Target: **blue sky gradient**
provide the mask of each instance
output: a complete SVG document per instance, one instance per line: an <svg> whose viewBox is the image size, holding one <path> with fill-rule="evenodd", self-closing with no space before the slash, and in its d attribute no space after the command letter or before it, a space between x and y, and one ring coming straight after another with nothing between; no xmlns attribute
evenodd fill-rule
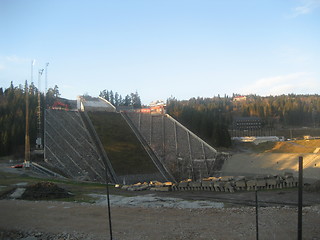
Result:
<svg viewBox="0 0 320 240"><path fill-rule="evenodd" d="M31 0L0 0L0 87L8 87L12 80L16 86L31 78L31 60L35 59L33 81L37 83L38 69L44 68L46 61L50 63L48 70L48 87L58 86L63 97L73 99L85 93L96 96L104 89L114 90L123 95L137 90L145 104L158 99L165 100L171 96L181 100L199 96L206 97L236 93L244 94L275 95L292 93L319 94L320 84L320 0L209 0L192 1L188 0L135 0L105 1L59 0L53 1Z"/></svg>

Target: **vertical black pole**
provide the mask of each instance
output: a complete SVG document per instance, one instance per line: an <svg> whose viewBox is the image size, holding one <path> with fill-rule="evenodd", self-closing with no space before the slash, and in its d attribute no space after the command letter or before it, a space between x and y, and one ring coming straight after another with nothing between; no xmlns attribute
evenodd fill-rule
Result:
<svg viewBox="0 0 320 240"><path fill-rule="evenodd" d="M110 204L109 189L108 182L109 178L107 172L107 168L106 170L106 180L107 196L107 202L108 212L109 224L110 240L112 240L113 239L112 234L112 229L111 214Z"/></svg>
<svg viewBox="0 0 320 240"><path fill-rule="evenodd" d="M259 191L255 190L255 200L256 216L256 240L260 239L259 238L259 231L258 224L259 226L258 219L258 192Z"/></svg>
<svg viewBox="0 0 320 240"><path fill-rule="evenodd" d="M302 240L302 210L303 192L303 158L301 155L299 158L299 180L298 197L298 240Z"/></svg>

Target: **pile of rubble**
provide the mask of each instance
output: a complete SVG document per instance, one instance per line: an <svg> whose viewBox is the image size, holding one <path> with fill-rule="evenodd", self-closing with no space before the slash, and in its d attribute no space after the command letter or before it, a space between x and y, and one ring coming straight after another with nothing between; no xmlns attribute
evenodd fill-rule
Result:
<svg viewBox="0 0 320 240"><path fill-rule="evenodd" d="M21 197L21 199L34 200L45 199L49 199L66 198L71 197L69 196L73 195L66 190L57 186L55 183L49 182L39 182L37 183L27 187Z"/></svg>
<svg viewBox="0 0 320 240"><path fill-rule="evenodd" d="M126 190L131 191L140 191L144 190L157 191L171 191L173 184L172 182L164 182L164 183L157 181L150 181L149 183L145 182L143 183L139 183L141 182L131 185L126 185L120 186L122 185L116 185L116 187Z"/></svg>
<svg viewBox="0 0 320 240"><path fill-rule="evenodd" d="M176 183L168 182L163 183L156 181L146 182L142 183L138 183L131 185L122 185L124 186L117 185L117 187L130 191L139 191L143 190L160 191L209 191L224 192L247 191L269 189L278 189L296 187L298 186L298 179L294 177L292 173L286 172L283 176L277 175L260 176L256 177L234 176L212 177L206 178L199 181L192 181L192 179L188 179L175 184Z"/></svg>
<svg viewBox="0 0 320 240"><path fill-rule="evenodd" d="M226 176L215 178L217 177L211 177L195 182L190 179L181 182L177 184L172 186L172 190L177 191L185 191L190 190L197 191L202 190L207 191L226 192L245 191L269 189L278 189L294 187L298 187L298 179L293 177L292 173L285 173L283 176L277 175L260 176L252 178L250 178L243 176Z"/></svg>

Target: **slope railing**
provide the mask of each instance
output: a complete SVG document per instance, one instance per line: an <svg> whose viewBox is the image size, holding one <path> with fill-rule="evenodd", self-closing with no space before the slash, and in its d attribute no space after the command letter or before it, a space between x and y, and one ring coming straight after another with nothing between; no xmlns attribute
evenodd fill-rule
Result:
<svg viewBox="0 0 320 240"><path fill-rule="evenodd" d="M120 112L122 117L123 117L140 142L151 159L164 178L168 181L176 182L174 178L167 169L165 165L157 156L140 133L136 127L133 123L131 119L127 116L125 112Z"/></svg>
<svg viewBox="0 0 320 240"><path fill-rule="evenodd" d="M102 144L88 115L86 112L79 112L82 120L84 124L87 128L90 135L92 139L95 144L100 156L103 161L104 162L107 173L107 174L112 182L117 183L119 183L118 177L117 176L106 153Z"/></svg>
<svg viewBox="0 0 320 240"><path fill-rule="evenodd" d="M50 177L57 177L66 179L65 178L65 177L55 172L54 172L51 170L34 162L33 162L29 165L31 165L32 169Z"/></svg>
<svg viewBox="0 0 320 240"><path fill-rule="evenodd" d="M218 153L218 151L211 146L195 134L179 122L168 114L165 115L169 118L167 119L169 119L174 122L179 126L189 133L189 134L195 138L200 142L202 143L211 150L216 153Z"/></svg>

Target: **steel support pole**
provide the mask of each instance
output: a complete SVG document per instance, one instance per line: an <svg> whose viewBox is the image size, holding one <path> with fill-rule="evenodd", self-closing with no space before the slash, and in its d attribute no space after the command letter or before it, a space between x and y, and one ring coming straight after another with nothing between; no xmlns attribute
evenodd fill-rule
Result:
<svg viewBox="0 0 320 240"><path fill-rule="evenodd" d="M165 139L165 122L164 115L162 115L162 120L161 118L162 126L162 137L163 157L164 163L166 159L165 158L166 154Z"/></svg>
<svg viewBox="0 0 320 240"><path fill-rule="evenodd" d="M27 79L25 82L25 90L26 108L26 124L25 141L25 154L24 167L29 168L30 164L30 145L29 128L29 93Z"/></svg>
<svg viewBox="0 0 320 240"><path fill-rule="evenodd" d="M105 166L106 170L105 168L106 176L106 182L107 198L107 202L108 214L109 228L110 240L114 239L113 238L112 232L112 228L111 211L110 204L109 187L108 183L109 178L107 168L107 166Z"/></svg>
<svg viewBox="0 0 320 240"><path fill-rule="evenodd" d="M152 146L152 135L153 127L152 124L153 126L153 121L151 113L150 114L150 146Z"/></svg>
<svg viewBox="0 0 320 240"><path fill-rule="evenodd" d="M298 196L298 240L302 240L302 211L303 193L303 158L301 155L299 158L299 179Z"/></svg>
<svg viewBox="0 0 320 240"><path fill-rule="evenodd" d="M256 216L256 240L260 239L259 238L259 229L258 214L258 192L259 191L255 190L255 200Z"/></svg>
<svg viewBox="0 0 320 240"><path fill-rule="evenodd" d="M44 161L46 161L46 147L45 149L46 143L46 119L47 115L46 117L47 103L47 83L48 79L47 81L48 76L47 78L48 67L49 63L46 63L45 74L45 87L44 98L45 102L44 107L44 121L43 125L44 129L43 134L43 143L44 157Z"/></svg>

